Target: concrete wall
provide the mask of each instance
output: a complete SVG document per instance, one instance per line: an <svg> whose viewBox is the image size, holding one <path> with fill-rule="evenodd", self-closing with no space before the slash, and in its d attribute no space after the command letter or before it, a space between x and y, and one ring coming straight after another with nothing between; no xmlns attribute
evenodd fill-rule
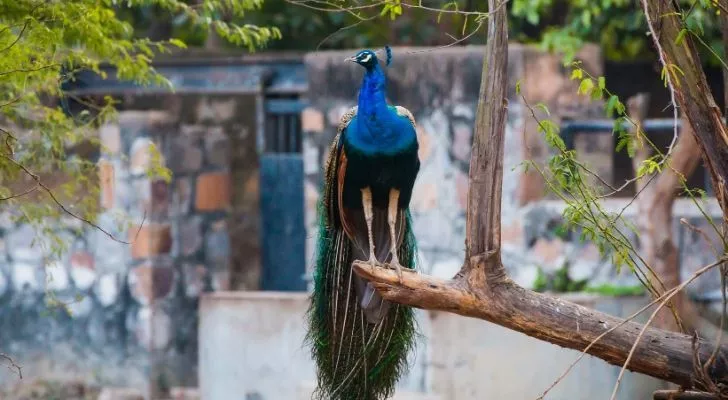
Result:
<svg viewBox="0 0 728 400"><path fill-rule="evenodd" d="M200 333L200 395L206 400L251 399L262 400L285 399L309 399L315 383L315 370L304 342L305 328L304 313L308 305L308 297L302 294L264 293L228 293L205 294L201 302ZM411 359L412 370L399 384L394 400L536 399L580 354L531 338L484 321L459 316L451 313L429 311L417 313L423 339L419 342L416 357ZM620 369L587 355L577 366L546 398L584 400L607 398L611 393ZM566 299L618 316L628 316L646 303L642 298L611 298L571 296ZM662 388L661 381L628 372L622 381L618 400L650 399L653 391Z"/></svg>

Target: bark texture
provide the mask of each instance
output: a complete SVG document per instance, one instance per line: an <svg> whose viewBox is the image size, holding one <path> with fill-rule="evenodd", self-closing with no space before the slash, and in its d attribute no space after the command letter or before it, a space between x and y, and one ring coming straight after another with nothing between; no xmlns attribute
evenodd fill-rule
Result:
<svg viewBox="0 0 728 400"><path fill-rule="evenodd" d="M722 121L722 114L713 97L707 82L695 44L690 35L685 35L685 40L677 41L676 39L682 29L680 15L671 1L663 1L641 0L648 22L653 32L652 37L661 54L665 70L669 75L680 108L689 122L693 130L707 168L711 175L711 179L715 194L723 212L724 222L728 221L728 212L726 181L728 177L728 131Z"/></svg>

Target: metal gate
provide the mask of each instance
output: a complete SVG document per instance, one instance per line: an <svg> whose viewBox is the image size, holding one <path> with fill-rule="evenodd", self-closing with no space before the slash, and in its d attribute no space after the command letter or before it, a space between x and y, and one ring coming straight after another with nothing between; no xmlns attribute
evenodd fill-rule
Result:
<svg viewBox="0 0 728 400"><path fill-rule="evenodd" d="M303 104L295 97L287 98L268 98L265 102L265 118L262 151L260 158L260 202L262 225L262 275L261 286L262 290L290 291L306 291L305 270L305 235L302 142L300 114Z"/></svg>

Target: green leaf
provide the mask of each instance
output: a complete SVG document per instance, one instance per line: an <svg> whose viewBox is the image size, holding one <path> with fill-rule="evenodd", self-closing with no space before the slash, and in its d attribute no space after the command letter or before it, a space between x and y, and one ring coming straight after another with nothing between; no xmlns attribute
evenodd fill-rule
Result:
<svg viewBox="0 0 728 400"><path fill-rule="evenodd" d="M679 46L683 41L687 32L687 29L683 28L678 34L675 40L675 44Z"/></svg>
<svg viewBox="0 0 728 400"><path fill-rule="evenodd" d="M590 78L587 78L582 80L578 88L578 93L581 94L586 95L590 94L593 87L594 87L594 83L593 82Z"/></svg>
<svg viewBox="0 0 728 400"><path fill-rule="evenodd" d="M616 95L611 95L607 101L606 106L605 104L606 109L606 113L609 118L614 118L615 115L620 116L624 114L625 108L624 106Z"/></svg>
<svg viewBox="0 0 728 400"><path fill-rule="evenodd" d="M548 116L550 116L550 113L546 105L542 103L538 103L537 105L536 103L536 108L540 109L541 110Z"/></svg>
<svg viewBox="0 0 728 400"><path fill-rule="evenodd" d="M571 77L570 79L573 80L582 79L583 77L583 73L582 69L578 68L576 68L572 70Z"/></svg>
<svg viewBox="0 0 728 400"><path fill-rule="evenodd" d="M606 84L605 77L602 76L598 78L598 86L600 90L604 90L606 88Z"/></svg>
<svg viewBox="0 0 728 400"><path fill-rule="evenodd" d="M174 46L180 48L184 49L188 47L187 46L184 42L179 39L175 38L171 38L170 40L169 38L169 43Z"/></svg>

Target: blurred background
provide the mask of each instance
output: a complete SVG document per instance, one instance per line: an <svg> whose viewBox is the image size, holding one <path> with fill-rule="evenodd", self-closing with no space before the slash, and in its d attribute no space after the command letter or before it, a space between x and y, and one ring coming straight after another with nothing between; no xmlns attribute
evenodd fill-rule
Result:
<svg viewBox="0 0 728 400"><path fill-rule="evenodd" d="M14 216L12 205L2 208L0 239L0 351L13 358L0 373L0 390L7 399L310 399L316 373L303 339L313 263L323 163L341 115L355 104L362 72L342 60L360 49L393 46L393 64L387 68L389 102L407 107L417 118L421 168L411 204L421 272L450 279L462 266L470 152L486 35L477 13L486 12L485 3L468 0L412 3L393 19L376 8L351 9L372 3L264 0L240 14L217 12L210 17L232 24L277 27L282 36L260 44L235 43L186 14L144 1L107 6L129 29L127 40L182 41L188 48L155 55L150 65L174 88L125 80L118 64L102 62L63 81L58 106L69 119L84 115L111 98L116 114L94 129L95 140L70 152L98 167L97 190L68 192L92 203L95 229L66 214L45 225ZM648 302L650 297L630 268L616 269L612 258L565 224L562 214L567 204L549 191L541 175L523 168L525 160L545 163L551 153L528 105L545 104L568 146L610 185L619 186L636 176L627 148L618 150L603 100L580 96L568 62L576 59L593 76L604 76L610 92L625 101L643 93L650 97L643 118L652 124L646 135L664 151L672 141L672 109L641 11L634 1L514 0L508 2L510 41L502 232L504 263L513 279L525 287L550 293L625 318ZM579 354L488 323L441 312L417 311L422 334L408 375L400 383L395 399L536 399ZM699 231L712 232L705 214L681 193L667 223L678 255L672 268L681 280L709 261L718 236L705 239ZM547 397L555 399L607 398L620 370L588 356ZM688 19L704 40L705 70L719 106L723 104L721 66L723 43L711 9L698 5ZM713 334L721 307L720 278L715 270L701 277L689 290L696 330ZM604 208L636 224L641 209L633 200L638 184L632 182L603 200ZM666 383L628 372L620 387L619 399L648 399ZM722 216L701 164L688 178L689 187L703 191L707 216ZM58 251L45 251L37 240L50 229L67 245ZM65 171L48 171L46 182L66 182ZM158 162L168 173L147 173ZM640 244L637 233L625 228L631 242ZM9 13L3 24L17 30Z"/></svg>

